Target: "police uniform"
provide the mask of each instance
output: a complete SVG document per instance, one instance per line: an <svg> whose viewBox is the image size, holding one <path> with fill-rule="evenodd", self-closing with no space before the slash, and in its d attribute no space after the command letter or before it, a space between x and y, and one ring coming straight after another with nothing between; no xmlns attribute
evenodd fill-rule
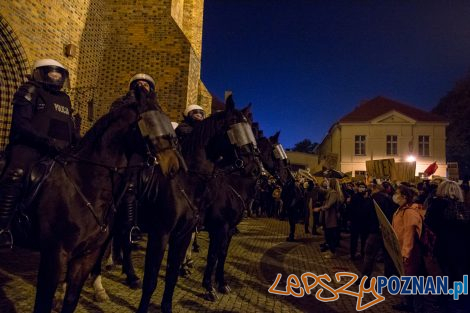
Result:
<svg viewBox="0 0 470 313"><path fill-rule="evenodd" d="M61 86L50 87L46 84L38 82L33 79L23 84L14 95L12 122L9 138L10 142L6 149L7 165L0 182L0 246L7 245L12 245L11 238L9 231L10 224L22 192L23 183L33 164L45 155L54 155L74 141L78 139L76 134L72 116L72 109L69 96L60 90Z"/></svg>
<svg viewBox="0 0 470 313"><path fill-rule="evenodd" d="M186 108L186 109L183 115L184 117L183 121L179 123L178 127L175 130L176 135L177 135L180 142L183 142L186 137L192 132L195 125L201 121L195 119L191 117L191 113L192 111L197 110L204 112L203 108L198 105L191 105Z"/></svg>
<svg viewBox="0 0 470 313"><path fill-rule="evenodd" d="M136 166L144 161L140 154L134 154L130 156L128 164L130 168L126 172L126 189L122 198L121 203L122 207L118 208L117 216L121 216L124 218L117 218L124 222L125 232L129 234L130 242L136 241L140 233L140 231L137 225L137 183L140 169ZM150 88L148 96L156 96L155 91L155 83L152 77L146 74L141 73L133 76L129 83L129 90L127 94L113 102L111 106L110 111L116 110L123 106L136 102L135 92L134 91L137 87L139 81L144 81L148 83ZM118 240L115 239L114 243L118 245ZM119 248L116 245L115 248Z"/></svg>

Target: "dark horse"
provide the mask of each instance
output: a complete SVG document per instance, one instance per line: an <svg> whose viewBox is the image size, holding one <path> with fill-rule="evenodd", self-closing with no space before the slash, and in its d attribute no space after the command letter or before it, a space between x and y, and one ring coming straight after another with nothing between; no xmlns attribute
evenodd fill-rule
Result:
<svg viewBox="0 0 470 313"><path fill-rule="evenodd" d="M228 247L234 229L241 219L244 203L241 194L235 190L239 186L227 180L227 176L235 173L239 176L257 176L259 172L259 164L256 160L252 142L244 132L248 127L243 113L235 109L233 101L229 97L224 111L215 113L197 125L192 132L182 143L182 151L189 168L188 175L178 175L173 179L159 185L157 198L142 205L150 216L148 219L152 226L149 231L145 263L142 297L137 313L147 312L151 297L157 285L157 277L167 244L169 248L164 293L161 305L162 312L172 312L172 298L177 280L180 266L183 260L193 232L197 222L204 224L210 235L210 244L208 256L208 265L205 272L203 285L212 292L211 274L216 261L218 261L216 278L221 289L227 293L230 289L224 281L223 270Z"/></svg>
<svg viewBox="0 0 470 313"><path fill-rule="evenodd" d="M280 184L282 188L281 197L286 212L288 216L290 229L287 241L295 241L295 227L298 217L303 214L305 206L305 201L303 192L301 187L297 186L285 152L279 142L279 136L280 132L277 133L269 138L263 137L257 139L259 148L261 154L261 158L268 171L273 175Z"/></svg>
<svg viewBox="0 0 470 313"><path fill-rule="evenodd" d="M168 149L170 139L165 136L152 136L148 125L152 125L150 112L162 112L154 97L147 97L142 90L137 90L135 102L126 105L102 117L90 130L81 141L75 150L66 151L56 159L56 164L40 190L33 204L39 229L40 259L34 313L50 312L58 283L64 281L68 283L61 312L73 312L76 308L83 285L93 267L101 258L108 241L113 222L114 209L120 192L116 187L122 184L122 172L127 166L127 157L133 153L156 156L163 174L167 176L178 170L180 165L179 157L176 150ZM142 123L147 126L144 133Z"/></svg>

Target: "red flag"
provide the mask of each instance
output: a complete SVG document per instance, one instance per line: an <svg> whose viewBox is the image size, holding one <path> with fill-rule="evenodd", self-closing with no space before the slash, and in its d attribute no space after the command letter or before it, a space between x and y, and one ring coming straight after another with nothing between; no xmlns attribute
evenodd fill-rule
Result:
<svg viewBox="0 0 470 313"><path fill-rule="evenodd" d="M438 166L436 162L436 161L431 164L425 169L424 173L426 176L430 176L435 173L438 168Z"/></svg>

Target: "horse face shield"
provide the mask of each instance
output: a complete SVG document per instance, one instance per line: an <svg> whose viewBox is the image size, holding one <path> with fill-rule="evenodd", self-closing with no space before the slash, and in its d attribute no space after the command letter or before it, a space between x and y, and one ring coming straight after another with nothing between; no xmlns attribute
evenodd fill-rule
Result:
<svg viewBox="0 0 470 313"><path fill-rule="evenodd" d="M252 171L252 176L267 175L267 173L262 164L259 158L260 153L258 149L256 141L250 124L246 122L241 122L230 126L230 128L227 132L229 139L231 144L236 146L241 153L245 152L251 156L252 156L257 166ZM244 167L244 163L237 155L237 159L236 164L238 163L237 167L242 168Z"/></svg>
<svg viewBox="0 0 470 313"><path fill-rule="evenodd" d="M275 158L281 160L285 160L287 159L287 155L282 145L281 144L277 144L273 146L273 150L274 156Z"/></svg>
<svg viewBox="0 0 470 313"><path fill-rule="evenodd" d="M158 152L170 148L176 148L178 143L177 142L177 137L175 132L168 117L163 113L159 111L155 110L151 110L141 114L138 123L139 129L143 137L148 139ZM167 143L162 143L161 138L166 139Z"/></svg>
<svg viewBox="0 0 470 313"><path fill-rule="evenodd" d="M144 138L150 143L151 147L154 151L149 151L149 158L153 158L154 160L158 160L161 166L164 165L160 162L164 159L163 154L168 154L169 150L173 151L173 155L176 155L180 167L185 170L187 169L184 160L179 151L177 137L175 132L167 115L162 112L155 110L150 110L141 114L138 123L139 130ZM156 158L153 156L156 155Z"/></svg>

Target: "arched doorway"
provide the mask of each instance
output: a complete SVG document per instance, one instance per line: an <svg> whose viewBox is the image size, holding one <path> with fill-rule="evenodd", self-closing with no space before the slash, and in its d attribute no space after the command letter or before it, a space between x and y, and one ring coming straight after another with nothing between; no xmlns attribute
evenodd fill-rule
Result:
<svg viewBox="0 0 470 313"><path fill-rule="evenodd" d="M26 76L28 72L28 64L26 55L17 37L2 15L0 15L0 151L4 150L8 141L8 135L11 124L12 106L11 104L14 94L20 85L26 80Z"/></svg>

